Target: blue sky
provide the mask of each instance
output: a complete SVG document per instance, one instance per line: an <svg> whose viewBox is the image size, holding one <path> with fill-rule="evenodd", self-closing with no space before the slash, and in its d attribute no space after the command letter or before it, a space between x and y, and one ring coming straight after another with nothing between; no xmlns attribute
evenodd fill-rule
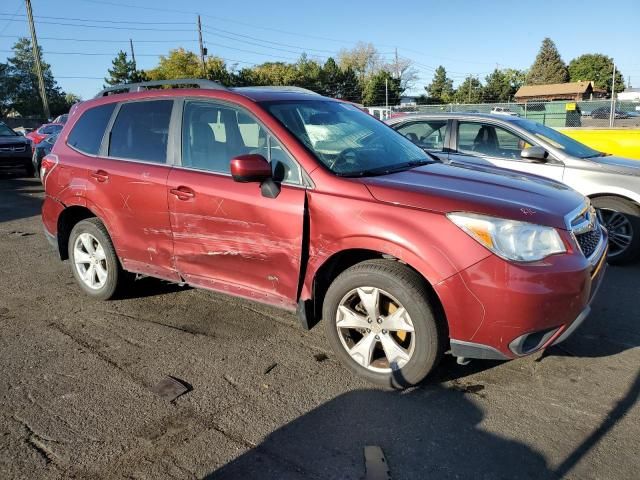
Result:
<svg viewBox="0 0 640 480"><path fill-rule="evenodd" d="M157 56L179 46L197 51L196 14L202 14L205 41L211 55L217 55L240 67L271 60L293 61L304 51L320 60L362 41L373 43L389 61L396 47L400 56L413 60L420 76L415 92L431 81L434 68L442 63L457 83L468 73L484 76L495 67L526 68L531 65L544 37L552 37L566 63L582 53L603 53L613 57L626 79L630 76L632 85L640 85L640 0L619 0L612 4L589 0L486 1L481 2L457 0L423 1L406 0L402 2L327 0L308 2L243 0L234 2L147 0L32 0L39 41L58 81L64 90L89 98L100 89L112 59L120 48L128 51L130 37L133 41L139 68L152 68L157 62ZM23 0L3 0L0 9L0 58L5 58L17 38L28 34Z"/></svg>

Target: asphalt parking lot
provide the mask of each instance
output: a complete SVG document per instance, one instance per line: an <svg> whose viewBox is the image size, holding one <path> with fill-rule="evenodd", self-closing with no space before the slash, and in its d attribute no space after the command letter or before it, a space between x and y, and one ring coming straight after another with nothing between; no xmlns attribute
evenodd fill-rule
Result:
<svg viewBox="0 0 640 480"><path fill-rule="evenodd" d="M393 479L507 478L637 479L640 466L640 358L640 267L610 268L589 320L565 343L541 354L511 362L475 362L463 367L447 357L434 377L419 387L402 393L379 390L350 375L334 358L319 327L307 333L298 328L294 316L256 304L149 279L137 281L124 299L101 303L87 299L75 285L68 264L58 261L42 234L39 211L43 191L38 181L0 170L0 479L104 478L156 479L160 478L361 479L365 474L363 446L376 444L383 449ZM190 391L171 402L155 393L153 387L168 375L179 379Z"/></svg>

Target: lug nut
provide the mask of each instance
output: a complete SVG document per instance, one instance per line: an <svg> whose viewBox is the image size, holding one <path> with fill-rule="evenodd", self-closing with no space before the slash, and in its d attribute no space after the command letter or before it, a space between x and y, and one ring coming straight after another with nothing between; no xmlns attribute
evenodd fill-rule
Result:
<svg viewBox="0 0 640 480"><path fill-rule="evenodd" d="M366 332L369 333L372 331L370 329L366 329Z"/></svg>
<svg viewBox="0 0 640 480"><path fill-rule="evenodd" d="M383 320L381 319L383 318L378 318L377 321L378 324L381 324Z"/></svg>
<svg viewBox="0 0 640 480"><path fill-rule="evenodd" d="M387 334L387 330L383 329L382 332L383 334Z"/></svg>
<svg viewBox="0 0 640 480"><path fill-rule="evenodd" d="M372 323L372 321L370 317L367 321L369 322L367 323Z"/></svg>
<svg viewBox="0 0 640 480"><path fill-rule="evenodd" d="M377 340L379 340L379 335L376 335L375 338Z"/></svg>

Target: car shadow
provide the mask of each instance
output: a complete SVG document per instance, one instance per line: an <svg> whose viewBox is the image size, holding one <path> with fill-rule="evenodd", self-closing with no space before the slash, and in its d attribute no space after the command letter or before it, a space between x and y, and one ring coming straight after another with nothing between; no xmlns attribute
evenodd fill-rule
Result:
<svg viewBox="0 0 640 480"><path fill-rule="evenodd" d="M27 218L41 214L43 188L38 179L27 177L19 170L0 169L0 223Z"/></svg>
<svg viewBox="0 0 640 480"><path fill-rule="evenodd" d="M480 425L484 417L483 410L471 400L469 394L439 386L432 386L403 392L372 390L353 391L341 395L271 433L259 445L205 477L210 480L247 478L274 479L315 478L330 479L361 479L365 477L364 447L370 445L380 446L384 453L392 479L467 478L551 479L556 477L541 454L526 445L494 434L483 429Z"/></svg>
<svg viewBox="0 0 640 480"><path fill-rule="evenodd" d="M151 277L143 277L136 279L131 279L119 293L117 300L126 300L135 299L167 294L184 291L192 289L193 288L187 285L182 285Z"/></svg>

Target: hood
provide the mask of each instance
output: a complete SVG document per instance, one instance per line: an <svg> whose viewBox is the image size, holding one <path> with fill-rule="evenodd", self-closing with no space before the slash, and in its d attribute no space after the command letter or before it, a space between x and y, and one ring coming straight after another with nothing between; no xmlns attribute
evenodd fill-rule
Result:
<svg viewBox="0 0 640 480"><path fill-rule="evenodd" d="M640 160L637 160L620 157L610 155L608 156L598 157L587 159L592 163L602 168L602 169L610 172L628 175L640 176Z"/></svg>
<svg viewBox="0 0 640 480"><path fill-rule="evenodd" d="M0 136L0 145L23 144L28 144L30 143L28 139L20 135L16 136Z"/></svg>
<svg viewBox="0 0 640 480"><path fill-rule="evenodd" d="M562 183L536 176L499 168L459 164L454 165L437 163L406 171L382 176L362 178L375 199L380 201L445 213L463 211L522 221L559 228L566 229L565 216L581 206L585 200L584 196Z"/></svg>

